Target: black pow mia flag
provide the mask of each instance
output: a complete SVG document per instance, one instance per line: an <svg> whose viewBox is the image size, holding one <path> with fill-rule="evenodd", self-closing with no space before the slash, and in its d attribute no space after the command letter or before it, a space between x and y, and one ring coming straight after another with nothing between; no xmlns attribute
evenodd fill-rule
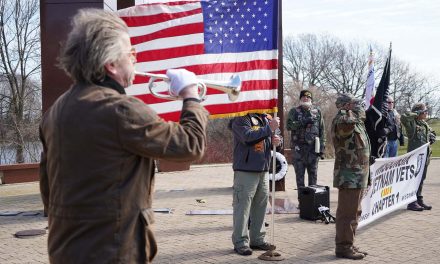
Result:
<svg viewBox="0 0 440 264"><path fill-rule="evenodd" d="M372 160L371 164L374 163L374 159L383 157L386 147L386 137L389 132L389 128L386 128L387 110L387 98L389 95L390 73L391 55L391 44L390 46L389 53L383 72L381 79L374 98L374 102L366 111L366 115L365 124L368 136L370 140L371 146L371 154Z"/></svg>

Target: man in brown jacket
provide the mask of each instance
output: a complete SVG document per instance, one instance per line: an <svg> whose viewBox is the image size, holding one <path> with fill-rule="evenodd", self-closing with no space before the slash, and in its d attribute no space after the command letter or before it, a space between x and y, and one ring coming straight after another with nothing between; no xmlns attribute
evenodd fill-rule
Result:
<svg viewBox="0 0 440 264"><path fill-rule="evenodd" d="M178 161L190 161L200 158L205 150L208 113L200 104L195 75L185 70L174 70L166 73L171 80L170 92L183 98L183 104L180 123L165 122L148 106L139 100L126 95L124 89L132 84L134 77L135 50L131 46L127 27L123 21L114 14L103 10L87 9L80 11L73 19L73 26L60 56L60 66L74 81L72 87L60 97L45 114L40 126L40 135L43 146L40 170L40 186L42 198L49 223L48 250L50 263L150 263L158 250L151 227L153 222L152 199L155 169L153 159L157 158Z"/></svg>

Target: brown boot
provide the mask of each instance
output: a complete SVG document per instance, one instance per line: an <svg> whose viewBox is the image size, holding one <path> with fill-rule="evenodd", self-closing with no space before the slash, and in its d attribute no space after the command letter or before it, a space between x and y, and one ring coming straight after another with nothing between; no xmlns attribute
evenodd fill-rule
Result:
<svg viewBox="0 0 440 264"><path fill-rule="evenodd" d="M336 257L341 258L345 258L355 260L360 260L364 258L365 256L364 254L357 252L353 251L355 250L349 250L351 251L341 252L336 252Z"/></svg>
<svg viewBox="0 0 440 264"><path fill-rule="evenodd" d="M354 246L352 247L354 252L360 253L365 255L366 257L368 254L366 251L362 250L361 251L358 247Z"/></svg>

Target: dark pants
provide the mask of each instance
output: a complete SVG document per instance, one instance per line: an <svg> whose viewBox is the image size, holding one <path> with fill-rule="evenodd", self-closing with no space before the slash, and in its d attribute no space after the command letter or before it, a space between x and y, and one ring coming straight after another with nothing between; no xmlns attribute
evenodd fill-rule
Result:
<svg viewBox="0 0 440 264"><path fill-rule="evenodd" d="M308 185L317 185L317 170L319 157L315 152L313 143L312 145L303 144L301 145L298 145L293 148L292 163L294 167L295 171L296 177L297 188L305 186L305 179L304 181L305 172L307 169L308 179Z"/></svg>
<svg viewBox="0 0 440 264"><path fill-rule="evenodd" d="M429 163L429 156L425 164L424 170L420 184L417 191L417 201L419 201L423 202L423 197L422 193L424 181L426 177L427 173L427 171Z"/></svg>
<svg viewBox="0 0 440 264"><path fill-rule="evenodd" d="M354 242L355 235L358 224L358 220L362 212L361 208L361 204L362 192L364 190L359 188L355 189L348 189L340 188L338 194L338 202L336 214L336 238L335 236L336 250L335 248L336 253L345 253L351 251L353 246Z"/></svg>

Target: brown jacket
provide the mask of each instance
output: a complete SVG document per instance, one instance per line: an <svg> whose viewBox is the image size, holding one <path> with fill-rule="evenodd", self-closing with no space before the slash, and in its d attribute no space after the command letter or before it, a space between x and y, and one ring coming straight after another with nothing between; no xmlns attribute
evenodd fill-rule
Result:
<svg viewBox="0 0 440 264"><path fill-rule="evenodd" d="M44 116L40 126L40 135L43 145L43 150L40 169L40 187L43 202L49 218L48 252L51 263L147 263L152 260L157 250L154 237L149 226L153 223L152 198L154 179L154 164L153 159L158 158L177 161L190 161L200 158L205 150L208 113L198 102L190 101L184 102L180 123L162 121L153 110L138 99L121 94L116 89L99 86L87 86L75 85L59 98Z"/></svg>

